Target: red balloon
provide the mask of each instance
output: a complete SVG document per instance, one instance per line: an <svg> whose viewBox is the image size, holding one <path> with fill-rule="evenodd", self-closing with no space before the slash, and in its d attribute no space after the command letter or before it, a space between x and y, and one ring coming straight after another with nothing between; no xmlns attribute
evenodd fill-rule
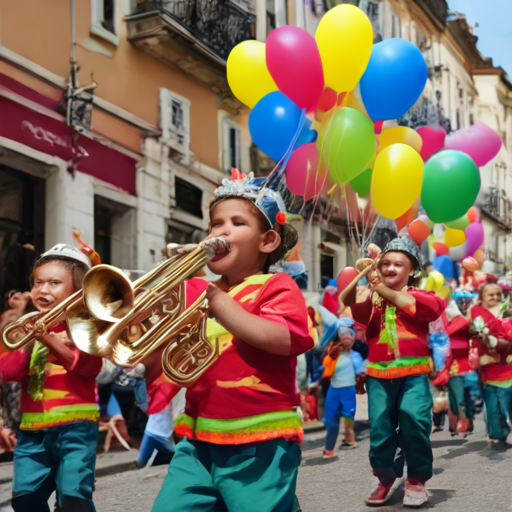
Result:
<svg viewBox="0 0 512 512"><path fill-rule="evenodd" d="M444 243L438 242L433 242L432 247L435 251L437 256L449 255L449 249Z"/></svg>
<svg viewBox="0 0 512 512"><path fill-rule="evenodd" d="M479 220L479 214L478 210L474 207L472 207L468 210L467 215L468 219L470 223L474 223L474 222Z"/></svg>
<svg viewBox="0 0 512 512"><path fill-rule="evenodd" d="M431 126L424 126L416 130L422 139L422 148L420 154L425 162L434 154L444 148L446 133L440 125L433 125Z"/></svg>
<svg viewBox="0 0 512 512"><path fill-rule="evenodd" d="M323 70L319 51L315 39L307 31L292 25L285 25L272 31L266 40L266 62L268 70L280 90L301 108L315 108L324 88L324 81Z"/></svg>
<svg viewBox="0 0 512 512"><path fill-rule="evenodd" d="M315 143L308 143L301 146L293 152L286 166L286 179L288 188L293 194L303 196L306 201L321 193L323 187L327 177L325 171L318 169L320 156L318 149Z"/></svg>
<svg viewBox="0 0 512 512"><path fill-rule="evenodd" d="M322 112L327 112L333 108L336 105L338 96L336 91L328 87L326 87L323 91L320 97L316 106L316 109Z"/></svg>

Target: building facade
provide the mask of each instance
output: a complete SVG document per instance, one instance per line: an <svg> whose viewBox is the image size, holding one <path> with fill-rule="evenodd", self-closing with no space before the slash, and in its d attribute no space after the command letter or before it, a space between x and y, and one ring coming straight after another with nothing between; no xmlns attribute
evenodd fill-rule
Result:
<svg viewBox="0 0 512 512"><path fill-rule="evenodd" d="M14 274L26 275L27 269L12 270L21 253L27 261L57 242L72 242L72 228L80 229L84 240L95 245L105 262L127 269L148 270L160 257L166 242L188 243L202 240L207 233L208 206L214 190L233 167L260 175L268 174L275 164L252 143L248 128L249 110L232 95L226 80L226 60L232 47L246 39L255 38L264 41L271 30L287 23L299 25L313 34L325 11L342 2L332 0L82 0L22 1L0 0L0 269L0 292L20 286ZM449 11L446 0L349 0L369 15L374 31L374 43L390 37L404 37L419 46L429 69L427 85L416 105L396 123L414 127L439 122L448 132L482 120L502 135L504 146L496 159L481 170L483 185L479 199L492 271L501 272L512 267L506 246L510 230L512 116L511 84L506 74L477 52L476 41L463 15ZM355 215L327 203L320 205L324 211L298 226L302 241L302 255L309 273L309 291L317 291L323 278L333 277L356 259L369 226L354 200ZM381 220L384 231L390 227Z"/></svg>

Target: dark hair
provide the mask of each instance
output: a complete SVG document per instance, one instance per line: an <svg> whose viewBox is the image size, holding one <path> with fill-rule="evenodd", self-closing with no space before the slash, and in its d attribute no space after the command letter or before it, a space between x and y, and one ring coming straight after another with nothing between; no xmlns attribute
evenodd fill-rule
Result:
<svg viewBox="0 0 512 512"><path fill-rule="evenodd" d="M298 242L298 234L294 227L289 224L276 224L271 228L267 219L260 210L256 207L251 199L238 196L226 196L220 198L212 203L210 206L210 219L215 207L222 202L231 199L238 199L246 201L252 206L253 213L257 216L262 232L265 232L272 229L278 233L281 239L280 245L271 253L268 256L263 268L263 273L268 273L271 266L274 265L285 257L288 253Z"/></svg>
<svg viewBox="0 0 512 512"><path fill-rule="evenodd" d="M85 264L73 259L62 256L51 255L38 259L34 265L30 278L30 284L33 288L34 280L34 273L37 268L45 264L54 262L66 267L71 272L73 281L74 290L77 291L81 289L83 279L88 269Z"/></svg>

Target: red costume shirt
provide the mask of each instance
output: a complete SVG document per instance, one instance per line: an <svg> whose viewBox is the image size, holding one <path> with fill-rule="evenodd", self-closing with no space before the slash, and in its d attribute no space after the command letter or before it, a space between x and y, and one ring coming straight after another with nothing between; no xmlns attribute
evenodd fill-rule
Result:
<svg viewBox="0 0 512 512"><path fill-rule="evenodd" d="M471 337L469 320L461 314L449 321L447 317L443 312L442 318L448 335L450 339L450 356L446 365L450 375L455 376L471 372L471 368L469 362L470 339Z"/></svg>
<svg viewBox="0 0 512 512"><path fill-rule="evenodd" d="M493 348L481 336L475 336L472 340L472 345L478 348L480 359L481 379L484 384L494 384L500 386L512 386L512 347L510 343L512 340L512 328L510 321L497 319L492 312L481 306L475 306L470 310L471 320L474 322L476 318L482 317L488 330L490 335L502 341Z"/></svg>
<svg viewBox="0 0 512 512"><path fill-rule="evenodd" d="M444 311L446 303L432 292L410 288L406 292L415 298L415 305L408 308L402 308L396 307L396 328L398 341L397 350L392 350L389 345L380 341L380 335L384 325L384 313L387 306L394 306L374 292L365 302L355 304L350 307L354 320L366 328L366 335L369 348L367 374L374 377L390 379L413 375L430 373L429 359L431 352L428 346L429 323L436 320Z"/></svg>
<svg viewBox="0 0 512 512"><path fill-rule="evenodd" d="M74 348L73 353L73 360L71 364L66 361L60 361L57 357L50 353L45 364L45 376L42 400L35 400L27 393L30 377L29 372L31 353L24 353L19 350L5 353L0 356L0 378L5 382L21 381L22 388L21 403L22 419L20 428L24 430L39 430L72 423L79 421L97 421L99 417L99 410L96 398L96 378L102 367L102 358L92 356ZM64 331L61 325L50 330L57 334Z"/></svg>
<svg viewBox="0 0 512 512"><path fill-rule="evenodd" d="M300 401L296 380L297 356L314 347L308 326L308 315L304 298L294 281L285 273L273 275L257 275L249 277L240 285L230 291L230 295L247 311L260 317L286 326L291 335L291 348L289 356L280 356L258 349L234 337L213 320L209 320L208 335L210 342L219 341L220 355L216 362L196 381L187 389L185 413L177 419L175 430L179 435L219 444L237 444L283 437L300 441L304 435L297 412ZM187 285L187 294L193 287Z"/></svg>

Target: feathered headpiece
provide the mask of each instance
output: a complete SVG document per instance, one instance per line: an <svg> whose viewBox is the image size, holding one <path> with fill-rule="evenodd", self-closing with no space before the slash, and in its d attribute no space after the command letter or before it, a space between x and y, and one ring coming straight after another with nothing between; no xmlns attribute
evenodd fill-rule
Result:
<svg viewBox="0 0 512 512"><path fill-rule="evenodd" d="M236 169L232 169L232 178L223 180L221 186L216 190L214 198L210 206L210 209L219 199L232 198L244 198L252 201L268 221L271 228L278 224L285 224L287 220L292 217L287 213L284 201L280 193L266 186L267 177L255 178L253 173L246 174L242 174Z"/></svg>

